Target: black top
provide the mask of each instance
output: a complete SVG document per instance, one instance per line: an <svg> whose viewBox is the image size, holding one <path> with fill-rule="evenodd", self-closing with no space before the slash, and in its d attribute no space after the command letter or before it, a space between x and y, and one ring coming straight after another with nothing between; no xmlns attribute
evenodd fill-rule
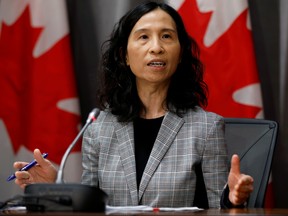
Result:
<svg viewBox="0 0 288 216"><path fill-rule="evenodd" d="M139 188L140 182L146 165L148 160L155 141L161 125L164 116L159 118L153 119L149 119L137 118L134 122L134 129L135 151L136 171L137 177L137 185L139 190Z"/></svg>

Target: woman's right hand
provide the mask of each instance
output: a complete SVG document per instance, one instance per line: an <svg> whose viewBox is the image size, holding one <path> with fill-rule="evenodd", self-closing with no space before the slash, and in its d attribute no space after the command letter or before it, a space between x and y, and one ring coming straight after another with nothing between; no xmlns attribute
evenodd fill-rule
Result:
<svg viewBox="0 0 288 216"><path fill-rule="evenodd" d="M57 175L57 170L52 163L48 160L42 157L42 154L39 149L35 149L34 152L34 157L37 162L37 164L33 167L27 171L16 171L15 174L16 178L15 183L24 189L26 185L34 183L54 183L56 179ZM14 168L18 170L25 166L25 165L29 163L25 162L15 162L14 164Z"/></svg>

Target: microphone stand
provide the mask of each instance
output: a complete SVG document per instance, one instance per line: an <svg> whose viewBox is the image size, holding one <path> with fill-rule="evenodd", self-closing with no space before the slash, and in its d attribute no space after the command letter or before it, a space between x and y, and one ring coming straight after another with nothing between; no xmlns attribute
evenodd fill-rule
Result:
<svg viewBox="0 0 288 216"><path fill-rule="evenodd" d="M63 157L62 158L59 169L57 175L56 183L58 184L60 183L64 183L63 178L63 173L64 167L66 163L68 157L71 151L77 143L80 138L88 126L95 120L96 120L97 116L100 114L100 110L96 108L90 112L88 117L84 126L77 135L75 139L73 141L69 146L66 151Z"/></svg>
<svg viewBox="0 0 288 216"><path fill-rule="evenodd" d="M32 212L39 211L45 212L46 211L64 211L71 212L69 211L88 212L105 212L106 205L107 199L107 194L103 191L97 187L93 186L74 183L65 184L63 180L63 171L68 157L71 151L78 141L88 126L97 118L100 113L99 109L96 108L91 111L85 124L71 144L70 144L62 158L60 166L58 171L56 180L56 184L45 183L41 183L31 184L26 186L24 192L24 202L27 210Z"/></svg>

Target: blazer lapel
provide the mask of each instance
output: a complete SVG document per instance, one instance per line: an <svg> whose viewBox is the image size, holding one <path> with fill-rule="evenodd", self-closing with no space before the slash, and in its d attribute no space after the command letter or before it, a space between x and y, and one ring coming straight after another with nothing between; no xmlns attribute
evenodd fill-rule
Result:
<svg viewBox="0 0 288 216"><path fill-rule="evenodd" d="M139 188L139 203L141 199L150 180L160 163L162 159L165 155L183 124L184 120L176 115L170 112L168 112L164 118L155 142L151 153L143 174Z"/></svg>
<svg viewBox="0 0 288 216"><path fill-rule="evenodd" d="M119 153L123 167L129 189L130 190L131 198L133 205L138 205L138 196L136 178L136 168L134 150L134 135L133 124L134 123L130 122L127 124L116 123L116 135L118 139L119 143Z"/></svg>

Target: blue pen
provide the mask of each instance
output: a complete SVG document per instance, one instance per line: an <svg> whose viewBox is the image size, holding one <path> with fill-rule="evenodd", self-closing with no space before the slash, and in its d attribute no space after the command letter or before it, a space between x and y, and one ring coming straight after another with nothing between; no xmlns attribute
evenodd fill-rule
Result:
<svg viewBox="0 0 288 216"><path fill-rule="evenodd" d="M37 162L35 159L32 161L31 162L20 169L18 170L21 171L26 171L28 170L37 164ZM16 178L15 173L13 174L7 178L7 181L10 181ZM43 153L42 156L44 158L46 158L48 155L48 153Z"/></svg>

